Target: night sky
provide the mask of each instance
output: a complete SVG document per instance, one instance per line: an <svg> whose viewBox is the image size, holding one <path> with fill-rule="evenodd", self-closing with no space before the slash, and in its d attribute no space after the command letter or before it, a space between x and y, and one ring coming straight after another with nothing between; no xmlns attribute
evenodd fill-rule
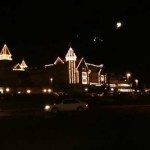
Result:
<svg viewBox="0 0 150 150"><path fill-rule="evenodd" d="M150 73L150 61L148 53L150 49L150 4L149 0L94 0L90 1L84 0L69 0L41 1L17 0L11 1L5 0L4 2L0 2L0 46L2 47L5 42L7 44L13 56L14 61L20 61L23 57L29 65L37 65L51 63L54 61L57 56L64 57L69 47L69 42L71 42L73 49L79 58L83 56L87 62L95 63L99 64L103 63L110 70L114 68L116 69L120 68L129 71L134 72L134 76L138 78L143 82L150 83L149 79ZM116 29L116 24L118 21L122 21L122 26L118 29Z"/></svg>

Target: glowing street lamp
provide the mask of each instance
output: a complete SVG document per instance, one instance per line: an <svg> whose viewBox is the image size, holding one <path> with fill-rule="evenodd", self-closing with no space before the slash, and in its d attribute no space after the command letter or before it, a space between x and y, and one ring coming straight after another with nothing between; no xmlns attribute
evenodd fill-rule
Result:
<svg viewBox="0 0 150 150"><path fill-rule="evenodd" d="M127 81L130 86L130 88L131 88L131 85L129 81L129 78L131 77L131 74L129 73L126 74L127 77ZM131 89L130 90L131 90Z"/></svg>
<svg viewBox="0 0 150 150"><path fill-rule="evenodd" d="M11 90L8 88L6 88L6 92L9 92Z"/></svg>
<svg viewBox="0 0 150 150"><path fill-rule="evenodd" d="M136 86L136 90L138 90L138 79L135 79Z"/></svg>
<svg viewBox="0 0 150 150"><path fill-rule="evenodd" d="M46 93L47 91L47 89L43 89L43 92Z"/></svg>
<svg viewBox="0 0 150 150"><path fill-rule="evenodd" d="M138 79L135 79L135 82L137 86L138 84Z"/></svg>
<svg viewBox="0 0 150 150"><path fill-rule="evenodd" d="M50 83L52 88L53 82L53 78L50 78Z"/></svg>
<svg viewBox="0 0 150 150"><path fill-rule="evenodd" d="M30 94L31 92L30 88L29 90L28 88L26 91L27 94Z"/></svg>
<svg viewBox="0 0 150 150"><path fill-rule="evenodd" d="M53 79L54 78L50 78L50 81L52 85Z"/></svg>
<svg viewBox="0 0 150 150"><path fill-rule="evenodd" d="M53 91L50 89L46 90L50 93Z"/></svg>
<svg viewBox="0 0 150 150"><path fill-rule="evenodd" d="M131 74L129 73L126 74L127 78L128 83L129 81L130 76L131 78Z"/></svg>

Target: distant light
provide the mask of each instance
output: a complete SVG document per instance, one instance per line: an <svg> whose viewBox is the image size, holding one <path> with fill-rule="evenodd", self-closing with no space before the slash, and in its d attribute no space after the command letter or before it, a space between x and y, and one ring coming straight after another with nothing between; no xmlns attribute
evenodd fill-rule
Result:
<svg viewBox="0 0 150 150"><path fill-rule="evenodd" d="M8 88L6 88L6 92L9 92L11 90Z"/></svg>
<svg viewBox="0 0 150 150"><path fill-rule="evenodd" d="M50 93L53 91L50 89L46 90Z"/></svg>
<svg viewBox="0 0 150 150"><path fill-rule="evenodd" d="M114 88L111 88L111 91L114 91Z"/></svg>
<svg viewBox="0 0 150 150"><path fill-rule="evenodd" d="M0 93L3 94L4 92L3 88L0 88Z"/></svg>
<svg viewBox="0 0 150 150"><path fill-rule="evenodd" d="M123 92L131 92L131 89L118 89L118 91Z"/></svg>
<svg viewBox="0 0 150 150"><path fill-rule="evenodd" d="M131 78L131 74L129 73L126 74L127 78L128 80L130 76Z"/></svg>
<svg viewBox="0 0 150 150"><path fill-rule="evenodd" d="M29 95L31 92L31 90L29 89L26 91Z"/></svg>
<svg viewBox="0 0 150 150"><path fill-rule="evenodd" d="M46 93L47 91L47 89L43 89L43 92Z"/></svg>
<svg viewBox="0 0 150 150"><path fill-rule="evenodd" d="M21 91L16 92L19 94L21 94Z"/></svg>
<svg viewBox="0 0 150 150"><path fill-rule="evenodd" d="M138 83L138 79L135 79L136 85Z"/></svg>
<svg viewBox="0 0 150 150"><path fill-rule="evenodd" d="M116 25L116 29L118 29L122 26L122 22L117 22Z"/></svg>
<svg viewBox="0 0 150 150"><path fill-rule="evenodd" d="M53 79L54 78L50 78L50 82L52 83Z"/></svg>
<svg viewBox="0 0 150 150"><path fill-rule="evenodd" d="M45 110L49 110L50 108L49 104L48 106L47 104L45 107Z"/></svg>
<svg viewBox="0 0 150 150"><path fill-rule="evenodd" d="M118 84L119 87L130 87L130 84L122 83Z"/></svg>
<svg viewBox="0 0 150 150"><path fill-rule="evenodd" d="M88 88L85 88L85 91L88 91Z"/></svg>

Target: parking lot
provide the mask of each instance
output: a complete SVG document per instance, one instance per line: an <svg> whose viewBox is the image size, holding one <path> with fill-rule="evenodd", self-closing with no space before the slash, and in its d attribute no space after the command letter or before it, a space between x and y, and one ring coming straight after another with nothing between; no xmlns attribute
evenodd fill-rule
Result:
<svg viewBox="0 0 150 150"><path fill-rule="evenodd" d="M7 112L7 116L0 118L0 149L4 150L13 149L20 150L30 149L49 149L56 150L63 149L67 150L74 149L72 150L83 149L115 149L117 148L126 149L130 148L135 149L144 149L149 148L149 140L150 128L149 129L150 123L149 124L150 114L150 106L136 107L111 107L113 106L106 107L106 106L96 110L91 110L83 112L69 112L54 114L47 116L31 113L25 114L17 112L13 114L11 112Z"/></svg>

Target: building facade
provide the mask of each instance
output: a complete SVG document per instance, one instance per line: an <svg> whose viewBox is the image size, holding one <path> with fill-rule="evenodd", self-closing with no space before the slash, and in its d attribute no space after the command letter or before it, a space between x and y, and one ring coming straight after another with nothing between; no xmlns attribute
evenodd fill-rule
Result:
<svg viewBox="0 0 150 150"><path fill-rule="evenodd" d="M13 59L11 53L6 44L5 43L0 53L0 87L3 88L9 87L12 88L18 88L45 87L49 87L57 89L62 89L62 91L66 87L70 88L70 85L81 87L79 86L89 86L93 85L96 86L100 86L104 84L106 84L106 75L102 74L103 64L97 65L91 63L87 63L83 57L82 58L78 58L75 53L71 46L70 48L69 48L64 58L57 57L55 61L54 62L41 67L32 67L28 66L24 59L19 63L15 64L13 63Z"/></svg>
<svg viewBox="0 0 150 150"><path fill-rule="evenodd" d="M65 57L65 58L56 57L58 58L51 64L45 65L45 69L50 71L45 71L51 73L50 77L53 78L53 82L59 83L63 82L65 84L76 85L74 84L83 85L94 85L92 84L99 86L106 83L106 79L104 82L103 78L104 76L101 72L103 68L103 64L97 65L89 63L87 63L83 57L78 59L72 47L70 47ZM57 82L60 81L62 82Z"/></svg>

